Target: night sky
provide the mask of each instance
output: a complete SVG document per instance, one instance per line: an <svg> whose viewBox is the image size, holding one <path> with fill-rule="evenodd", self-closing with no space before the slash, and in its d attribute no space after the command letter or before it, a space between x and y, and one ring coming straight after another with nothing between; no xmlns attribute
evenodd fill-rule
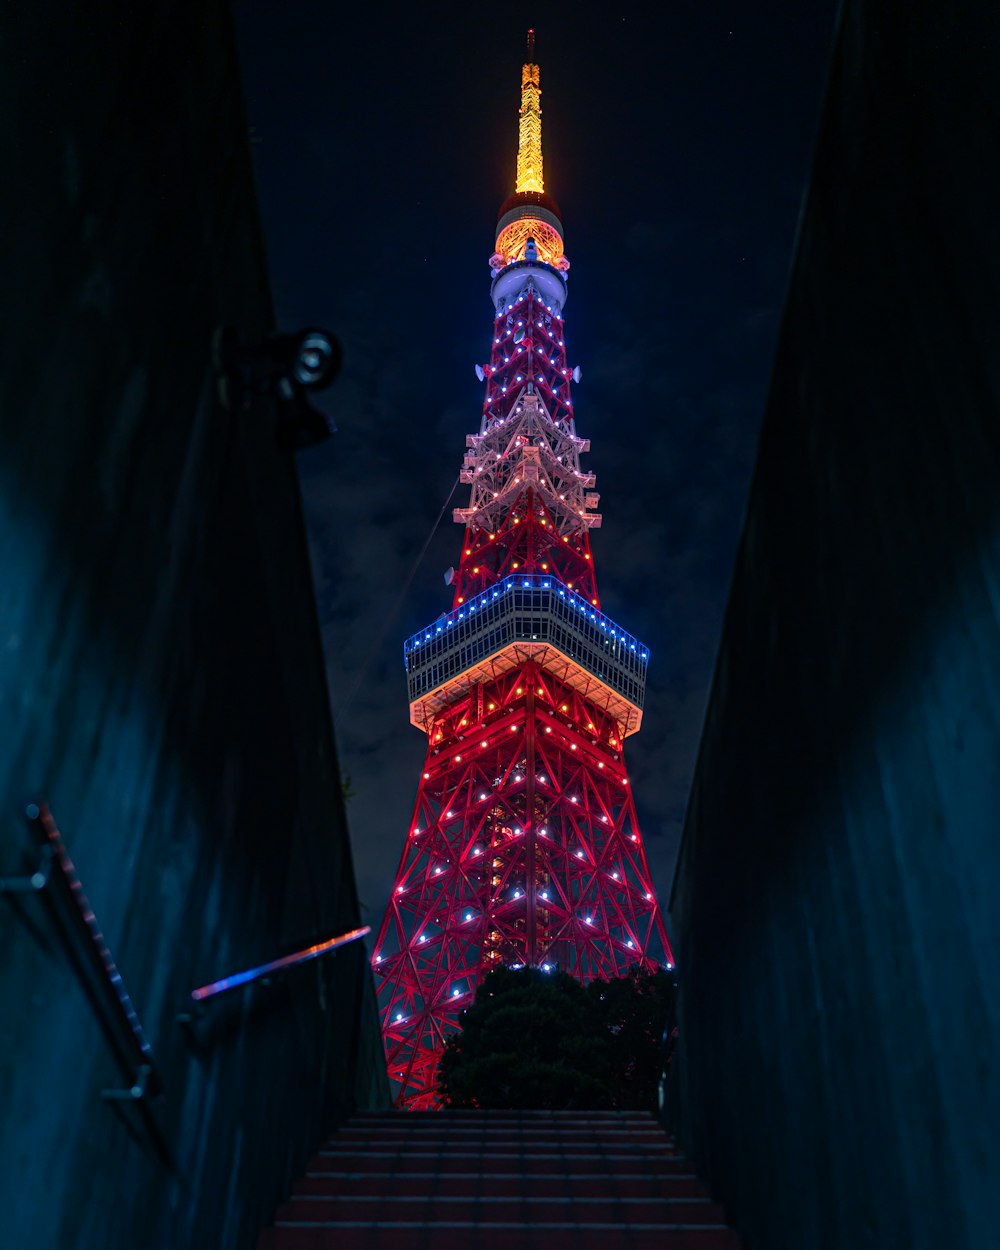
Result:
<svg viewBox="0 0 1000 1250"><path fill-rule="evenodd" d="M458 489L419 567L414 564L457 477L466 432L478 431L483 394L473 364L488 359L492 320L488 267L498 206L512 190L524 35L534 25L541 75L546 189L560 204L571 268L565 330L569 363L584 370L574 396L578 434L593 441L585 466L596 473L604 527L592 534L602 609L651 648L643 732L629 740L627 759L659 897L667 901L781 313L798 216L814 142L834 26L834 0L771 3L679 1L670 5L340 5L234 0L277 317L282 328L324 324L338 334L346 354L343 375L320 401L340 430L327 444L299 455L332 704L342 762L354 792L348 808L365 919L377 927L403 844L427 739L408 724L401 642L452 604L442 573L458 560L462 531L450 518L470 488Z"/></svg>

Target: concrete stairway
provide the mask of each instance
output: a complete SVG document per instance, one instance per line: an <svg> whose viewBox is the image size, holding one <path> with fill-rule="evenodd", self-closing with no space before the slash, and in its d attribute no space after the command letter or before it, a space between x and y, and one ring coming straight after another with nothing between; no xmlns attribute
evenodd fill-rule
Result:
<svg viewBox="0 0 1000 1250"><path fill-rule="evenodd" d="M608 1246L647 1250L740 1250L740 1242L679 1151L651 1116L633 1113L451 1111L431 1113L361 1113L351 1119L312 1162L258 1243L258 1250L539 1250L607 1250Z"/></svg>

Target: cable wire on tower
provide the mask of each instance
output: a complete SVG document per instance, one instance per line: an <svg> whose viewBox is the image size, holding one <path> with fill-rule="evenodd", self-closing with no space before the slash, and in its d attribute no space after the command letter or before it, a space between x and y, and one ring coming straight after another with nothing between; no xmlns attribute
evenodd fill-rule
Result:
<svg viewBox="0 0 1000 1250"><path fill-rule="evenodd" d="M383 619L382 626L356 674L354 681L334 711L335 721L353 705L353 701L368 675L369 669L382 645L390 628L395 622L407 593L437 531L448 507L461 480L459 475L453 483L436 519L431 528L387 615Z"/></svg>

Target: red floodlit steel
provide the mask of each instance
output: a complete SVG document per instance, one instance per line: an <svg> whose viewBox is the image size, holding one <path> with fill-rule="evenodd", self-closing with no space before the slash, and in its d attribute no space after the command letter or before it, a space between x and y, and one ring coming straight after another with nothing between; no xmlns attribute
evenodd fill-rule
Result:
<svg viewBox="0 0 1000 1250"><path fill-rule="evenodd" d="M561 252L561 225L538 194L506 201L497 243L513 236L508 223L538 220L559 235L558 263L542 260L524 229L517 234L521 254L491 257L495 317L490 364L479 368L487 387L480 432L467 437L461 480L472 487L469 505L454 512L466 529L451 611L405 644L412 719L429 737L410 828L373 954L388 1071L400 1108L436 1107L436 1070L446 1036L456 1030L482 976L496 966L567 970L584 981L622 975L634 966L673 965L643 846L623 754L623 740L639 727L648 656L644 647L600 612L589 534L600 525L594 477L579 464L590 443L576 435L563 328L567 262Z"/></svg>

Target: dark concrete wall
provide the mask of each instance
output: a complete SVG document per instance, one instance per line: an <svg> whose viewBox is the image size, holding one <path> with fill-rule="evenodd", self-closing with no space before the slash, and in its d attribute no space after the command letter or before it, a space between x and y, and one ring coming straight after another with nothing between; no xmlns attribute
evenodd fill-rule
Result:
<svg viewBox="0 0 1000 1250"><path fill-rule="evenodd" d="M192 987L360 923L294 464L274 447L272 411L232 416L217 405L209 342L219 323L263 333L272 317L232 32L222 0L186 5L145 2L7 6L2 31L3 276L0 320L0 875L31 862L19 814L32 797L47 795L161 1066L167 1092L155 1112L177 1166L172 1174L156 1159L147 1130L133 1111L120 1118L98 1095L122 1077L36 899L0 900L0 1241L41 1250L248 1247L320 1136L359 1100L378 1103L386 1093L367 965L361 944L305 966L272 991L241 994L211 1010L195 1039L176 1020Z"/></svg>
<svg viewBox="0 0 1000 1250"><path fill-rule="evenodd" d="M674 888L672 912L681 977L678 1099L682 1134L753 1250L970 1249L996 1245L1000 1226L1000 642L1000 107L1000 22L995 6L850 0L845 7Z"/></svg>

